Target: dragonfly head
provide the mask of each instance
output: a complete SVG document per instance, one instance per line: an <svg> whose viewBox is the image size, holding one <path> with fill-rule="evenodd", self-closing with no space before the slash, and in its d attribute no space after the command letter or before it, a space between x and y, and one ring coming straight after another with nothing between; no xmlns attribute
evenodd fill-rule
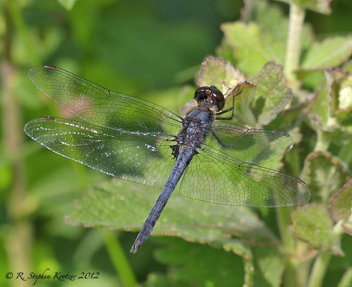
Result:
<svg viewBox="0 0 352 287"><path fill-rule="evenodd" d="M214 86L209 87L207 86L202 86L204 87L199 87L195 92L194 98L198 105L200 106L212 108L216 107L216 111L221 111L223 108L225 104L225 99L221 91L220 91Z"/></svg>

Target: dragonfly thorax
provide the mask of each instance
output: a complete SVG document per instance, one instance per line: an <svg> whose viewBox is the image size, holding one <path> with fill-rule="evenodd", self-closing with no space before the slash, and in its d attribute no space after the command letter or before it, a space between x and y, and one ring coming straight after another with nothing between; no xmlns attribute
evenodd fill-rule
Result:
<svg viewBox="0 0 352 287"><path fill-rule="evenodd" d="M178 144L176 146L172 146L172 153L175 158L177 158L181 149L187 147L193 151L193 155L197 154L197 149L201 147L207 135L211 128L214 117L213 113L211 111L198 108L192 111L184 118L182 123L182 127L178 135L176 136L175 140Z"/></svg>
<svg viewBox="0 0 352 287"><path fill-rule="evenodd" d="M225 104L225 99L222 93L214 86L209 87L205 86L198 88L195 92L194 98L198 105L199 106L208 108L217 112L222 110Z"/></svg>

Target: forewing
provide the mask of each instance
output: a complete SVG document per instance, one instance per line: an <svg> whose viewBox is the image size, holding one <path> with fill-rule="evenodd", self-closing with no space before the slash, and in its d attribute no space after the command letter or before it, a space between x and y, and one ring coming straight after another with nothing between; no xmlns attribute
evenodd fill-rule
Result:
<svg viewBox="0 0 352 287"><path fill-rule="evenodd" d="M200 150L198 154L194 156L185 173L182 178L180 188L180 192L183 196L214 203L230 205L237 205L261 207L270 207L291 206L304 203L308 201L310 197L310 191L303 181L295 177L270 169L247 163L242 162L218 150L207 147L206 151Z"/></svg>
<svg viewBox="0 0 352 287"><path fill-rule="evenodd" d="M78 117L93 124L112 129L130 132L137 132L160 133L173 134L179 129L181 120L177 115L166 109L150 102L120 93L112 91L89 81L69 72L59 68L50 66L38 66L29 70L28 75L30 79L38 89L57 104Z"/></svg>
<svg viewBox="0 0 352 287"><path fill-rule="evenodd" d="M231 124L215 121L212 130L215 134L209 133L205 144L218 149L223 149L225 153L240 161L251 163L258 163L273 160L282 157L285 151L289 150L293 146L293 141L289 134L280 131L249 128L242 127L234 124Z"/></svg>
<svg viewBox="0 0 352 287"><path fill-rule="evenodd" d="M134 134L121 132L92 125L82 122L51 117L46 117L33 120L27 123L24 130L27 135L50 150L67 158L71 159L103 173L116 177L160 188L162 188L167 180L171 171L175 161L171 155L171 151L169 139L163 136Z"/></svg>

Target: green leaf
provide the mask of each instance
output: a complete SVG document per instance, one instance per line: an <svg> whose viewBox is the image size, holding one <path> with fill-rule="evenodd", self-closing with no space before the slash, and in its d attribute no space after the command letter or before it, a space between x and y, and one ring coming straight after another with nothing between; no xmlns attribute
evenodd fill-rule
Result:
<svg viewBox="0 0 352 287"><path fill-rule="evenodd" d="M241 241L237 240L226 240L222 242L224 250L228 251L233 252L238 255L243 257L243 259L245 275L244 285L247 286L254 286L253 283L253 275L255 274L254 270L255 271L253 263L253 257L252 253L248 247L248 246L242 243Z"/></svg>
<svg viewBox="0 0 352 287"><path fill-rule="evenodd" d="M301 67L304 69L323 69L338 66L348 60L352 53L352 36L340 36L338 37L332 37L326 38L323 42L319 43L314 43L312 47L308 50L307 54L302 63Z"/></svg>
<svg viewBox="0 0 352 287"><path fill-rule="evenodd" d="M346 182L348 178L348 170L346 164L344 163L338 158L326 152L316 152L307 156L305 162L301 177L308 185L311 191L313 201L323 202L321 203L327 204L331 196L341 188Z"/></svg>
<svg viewBox="0 0 352 287"><path fill-rule="evenodd" d="M343 68L343 70L351 74L352 72L352 60L349 60L348 62L344 64L342 68Z"/></svg>
<svg viewBox="0 0 352 287"><path fill-rule="evenodd" d="M254 19L266 33L270 33L276 41L286 42L287 40L288 26L289 22L287 16L285 16L282 9L274 4L270 4L266 1L257 1L253 7ZM309 48L314 38L312 26L308 23L304 23L303 26L301 38L301 43L302 49ZM280 25L277 24L280 23Z"/></svg>
<svg viewBox="0 0 352 287"><path fill-rule="evenodd" d="M251 104L253 113L255 114L258 119L258 123L261 125L266 125L272 121L288 104L292 97L292 93L290 89L285 86L282 82L283 76L283 67L280 65L278 65L271 61L271 62L266 63L256 76L250 79L250 81L257 85L255 92L254 100Z"/></svg>
<svg viewBox="0 0 352 287"><path fill-rule="evenodd" d="M352 95L351 83L352 85L352 75L340 69L335 68L325 70L325 77L320 86L315 93L315 97L311 101L310 114L316 115L319 122L321 122L324 128L330 127L331 129L335 124L335 128L340 128L336 121L335 116L340 121L347 115L350 109L352 109L352 102L350 98Z"/></svg>
<svg viewBox="0 0 352 287"><path fill-rule="evenodd" d="M319 204L309 204L299 207L294 211L292 213L292 217L293 225L292 229L296 236L301 240L306 242L314 248L329 252L338 255L343 256L344 254L340 247L340 239L338 235L333 232L333 225L331 220L326 210L323 205Z"/></svg>
<svg viewBox="0 0 352 287"><path fill-rule="evenodd" d="M185 198L175 192L167 205L160 218L156 227L153 231L154 235L164 235L177 236L185 239L189 241L201 242L203 243L226 239L230 236L240 236L244 241L249 240L253 243L273 242L277 242L274 236L250 209L245 207L239 207L211 204ZM66 221L71 224L79 224L89 227L103 226L110 229L114 229L130 231L138 231L142 226L152 207L161 191L145 186L131 183L119 180L114 180L91 188L85 198L76 200L75 209L70 212L66 217Z"/></svg>
<svg viewBox="0 0 352 287"><path fill-rule="evenodd" d="M72 9L74 5L77 0L58 0L58 1L65 9L70 10Z"/></svg>
<svg viewBox="0 0 352 287"><path fill-rule="evenodd" d="M282 276L284 271L286 259L284 254L280 251L278 246L266 246L265 248L261 248L257 247L253 248L253 258L255 259L254 286L268 287L281 286L282 280Z"/></svg>
<svg viewBox="0 0 352 287"><path fill-rule="evenodd" d="M225 23L221 25L221 30L224 32L226 40L233 49L234 57L238 62L238 68L248 76L253 76L267 61L274 61L277 63L284 63L284 53L286 45L286 41L277 41L272 34L263 30L257 23L251 23L247 24L240 22L236 22L232 23Z"/></svg>
<svg viewBox="0 0 352 287"><path fill-rule="evenodd" d="M315 97L312 99L310 109L310 114L311 114L315 115L313 119L323 123L327 124L328 121L330 116L330 88L325 78L320 86L315 93Z"/></svg>
<svg viewBox="0 0 352 287"><path fill-rule="evenodd" d="M352 75L340 69L329 69L325 71L325 77L320 87L316 90L315 95L311 102L308 115L311 125L317 132L321 134L327 144L330 141L340 145L349 143L352 136L352 127L350 122L352 111L352 104L351 100L352 92L351 88L352 80Z"/></svg>
<svg viewBox="0 0 352 287"><path fill-rule="evenodd" d="M216 50L216 54L217 56L227 60L228 61L234 66L238 65L237 64L237 63L233 56L233 49L231 45L227 42L225 38L222 38L220 45L218 46Z"/></svg>
<svg viewBox="0 0 352 287"><path fill-rule="evenodd" d="M243 259L238 256L248 256L252 257L249 249L247 247L246 255L239 253L237 257L233 252L227 252L222 249L212 247L199 244L191 244L175 238L165 241L165 247L158 250L155 254L156 259L163 264L168 266L168 276L171 286L243 286L246 275L243 264ZM248 286L253 286L247 282Z"/></svg>
<svg viewBox="0 0 352 287"><path fill-rule="evenodd" d="M301 8L302 9L307 9L323 14L329 14L331 13L330 4L331 0L278 0L284 2L285 2L292 5L293 4Z"/></svg>
<svg viewBox="0 0 352 287"><path fill-rule="evenodd" d="M352 234L352 230L351 226L352 220L352 179L347 184L343 186L343 188L336 193L334 195L331 199L328 207L331 218L336 222L340 220L344 220L342 225L346 233Z"/></svg>
<svg viewBox="0 0 352 287"><path fill-rule="evenodd" d="M161 274L155 273L150 273L147 278L146 285L144 286L149 287L166 287L170 286L168 279L165 275L160 273Z"/></svg>
<svg viewBox="0 0 352 287"><path fill-rule="evenodd" d="M352 74L348 74L344 79L342 79L340 83L339 98L338 102L339 104L338 108L342 110L348 110L352 109Z"/></svg>
<svg viewBox="0 0 352 287"><path fill-rule="evenodd" d="M203 62L200 69L199 74L200 76L198 82L197 81L198 86L210 86L215 85L223 94L227 93L230 88L235 88L237 84L246 80L245 76L237 69L232 66L230 62L225 61L221 58L207 57Z"/></svg>

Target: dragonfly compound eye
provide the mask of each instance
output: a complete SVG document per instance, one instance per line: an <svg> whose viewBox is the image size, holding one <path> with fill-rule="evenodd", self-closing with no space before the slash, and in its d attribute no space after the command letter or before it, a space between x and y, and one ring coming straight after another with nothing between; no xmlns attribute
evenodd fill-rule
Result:
<svg viewBox="0 0 352 287"><path fill-rule="evenodd" d="M225 103L225 99L224 96L221 91L218 90L215 86L211 86L210 89L212 93L216 100L218 108L218 111L221 111L224 107Z"/></svg>
<svg viewBox="0 0 352 287"><path fill-rule="evenodd" d="M199 104L205 103L210 106L216 106L218 111L222 110L224 106L225 102L225 99L222 93L214 86L208 87L206 86L198 88L195 92L195 94L194 98L197 102Z"/></svg>

